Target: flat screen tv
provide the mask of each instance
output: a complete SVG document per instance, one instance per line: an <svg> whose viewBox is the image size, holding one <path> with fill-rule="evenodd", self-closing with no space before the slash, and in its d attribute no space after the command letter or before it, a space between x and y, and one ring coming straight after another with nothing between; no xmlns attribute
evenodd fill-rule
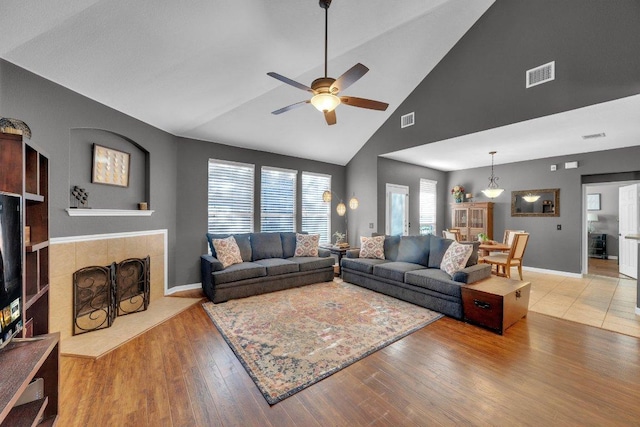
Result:
<svg viewBox="0 0 640 427"><path fill-rule="evenodd" d="M20 333L23 327L22 310L22 285L23 263L22 232L22 200L20 195L0 192L0 317L1 332L0 339L0 348L4 347L13 337Z"/></svg>

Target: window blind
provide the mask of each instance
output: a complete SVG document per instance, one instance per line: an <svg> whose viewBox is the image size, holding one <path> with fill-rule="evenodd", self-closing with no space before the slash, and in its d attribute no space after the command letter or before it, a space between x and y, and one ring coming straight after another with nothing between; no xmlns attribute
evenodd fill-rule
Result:
<svg viewBox="0 0 640 427"><path fill-rule="evenodd" d="M261 230L264 232L291 232L296 230L296 193L297 171L268 167L262 167L261 174Z"/></svg>
<svg viewBox="0 0 640 427"><path fill-rule="evenodd" d="M331 176L302 171L302 230L311 234L320 234L320 242L327 243L331 241L331 214L331 203L324 202L322 198L323 191L331 190Z"/></svg>
<svg viewBox="0 0 640 427"><path fill-rule="evenodd" d="M429 234L434 234L436 229L436 191L437 181L425 179L420 179L420 212L419 216L420 220L420 235Z"/></svg>
<svg viewBox="0 0 640 427"><path fill-rule="evenodd" d="M236 233L253 232L254 194L254 165L211 159L208 166L208 232L213 233Z"/></svg>

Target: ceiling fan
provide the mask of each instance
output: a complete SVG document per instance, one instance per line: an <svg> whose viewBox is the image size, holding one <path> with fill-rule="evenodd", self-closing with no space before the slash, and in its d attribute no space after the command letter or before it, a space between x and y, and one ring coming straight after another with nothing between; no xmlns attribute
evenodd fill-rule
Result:
<svg viewBox="0 0 640 427"><path fill-rule="evenodd" d="M364 65L359 63L354 66L337 79L332 78L327 76L328 10L332 0L319 0L319 4L321 8L325 9L325 38L324 77L317 78L312 82L310 87L290 79L274 72L267 73L267 75L292 86L312 93L314 95L310 99L298 102L274 111L271 113L276 115L280 114L303 105L311 103L315 108L324 113L325 119L328 125L333 125L337 123L335 109L338 105L343 104L363 108L385 111L389 104L378 101L362 98L347 96L338 96L339 93L354 83L367 73L369 69Z"/></svg>

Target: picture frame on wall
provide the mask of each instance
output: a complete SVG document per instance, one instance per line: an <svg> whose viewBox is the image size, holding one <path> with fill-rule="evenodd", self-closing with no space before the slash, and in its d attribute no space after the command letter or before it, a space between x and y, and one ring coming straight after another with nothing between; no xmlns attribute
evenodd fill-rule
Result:
<svg viewBox="0 0 640 427"><path fill-rule="evenodd" d="M130 154L128 153L93 143L92 183L102 184L123 187L129 187Z"/></svg>
<svg viewBox="0 0 640 427"><path fill-rule="evenodd" d="M597 211L601 210L601 194L599 193L596 193L592 194L587 194L587 210L590 211Z"/></svg>

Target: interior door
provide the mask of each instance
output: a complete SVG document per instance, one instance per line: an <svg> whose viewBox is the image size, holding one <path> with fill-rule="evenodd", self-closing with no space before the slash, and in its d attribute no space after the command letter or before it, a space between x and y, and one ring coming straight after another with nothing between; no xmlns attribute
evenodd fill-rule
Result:
<svg viewBox="0 0 640 427"><path fill-rule="evenodd" d="M638 217L639 213L638 204L639 184L624 186L619 188L619 271L620 273L637 279L637 266L638 244L636 240L625 239L625 236L629 234L638 234L639 226L639 221Z"/></svg>
<svg viewBox="0 0 640 427"><path fill-rule="evenodd" d="M387 235L408 235L409 222L408 218L409 206L409 188L406 186L386 183L386 225L385 230Z"/></svg>

